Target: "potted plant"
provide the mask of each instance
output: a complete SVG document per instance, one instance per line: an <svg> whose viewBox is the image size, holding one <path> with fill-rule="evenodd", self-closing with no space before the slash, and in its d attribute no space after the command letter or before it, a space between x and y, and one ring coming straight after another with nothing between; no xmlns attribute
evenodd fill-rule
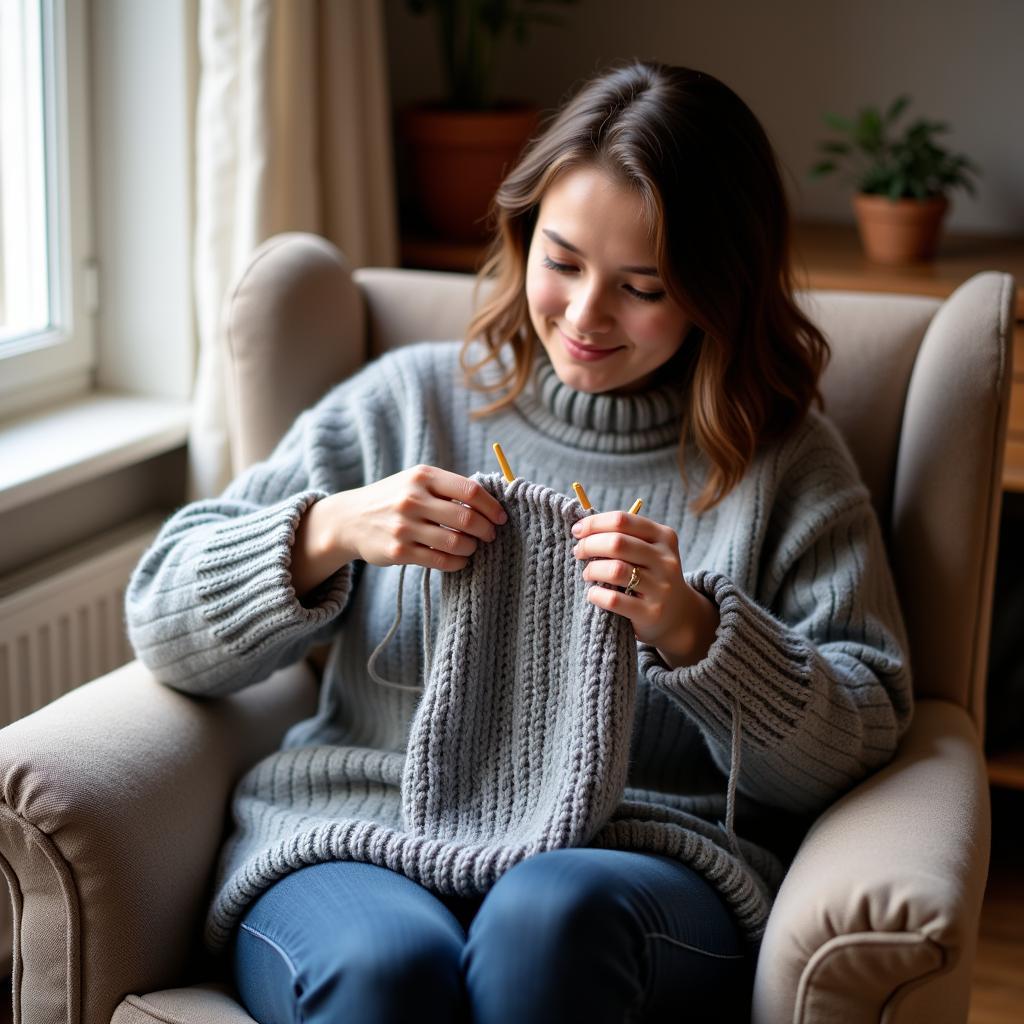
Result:
<svg viewBox="0 0 1024 1024"><path fill-rule="evenodd" d="M532 24L560 24L551 8L574 0L407 0L407 7L415 13L433 16L441 53L446 87L445 99L406 110L400 120L400 133L409 163L410 183L423 219L443 240L472 241L483 238L487 211L496 188L536 128L539 114L535 105L521 102L497 102L492 95L495 60L502 39L511 34L520 44L526 41Z"/></svg>
<svg viewBox="0 0 1024 1024"><path fill-rule="evenodd" d="M899 133L893 127L910 102L908 95L897 98L883 115L878 108L866 107L854 120L827 113L824 121L844 138L825 140L819 147L823 157L810 171L814 178L832 173L845 163L856 190L853 201L862 243L869 259L879 263L897 264L929 259L935 255L942 222L950 204L946 193L960 186L975 195L971 176L981 172L965 155L951 153L935 142L934 136L948 130L948 124L918 118Z"/></svg>

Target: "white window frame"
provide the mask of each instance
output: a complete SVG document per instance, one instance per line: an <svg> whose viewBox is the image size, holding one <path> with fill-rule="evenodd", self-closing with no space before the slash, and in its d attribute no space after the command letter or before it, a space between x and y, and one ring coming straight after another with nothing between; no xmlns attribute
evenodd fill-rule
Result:
<svg viewBox="0 0 1024 1024"><path fill-rule="evenodd" d="M91 390L96 364L95 324L97 304L92 212L88 54L89 32L87 5L79 0L41 0L43 23L43 53L46 148L48 257L50 278L50 328L5 341L0 349L0 419L29 409Z"/></svg>

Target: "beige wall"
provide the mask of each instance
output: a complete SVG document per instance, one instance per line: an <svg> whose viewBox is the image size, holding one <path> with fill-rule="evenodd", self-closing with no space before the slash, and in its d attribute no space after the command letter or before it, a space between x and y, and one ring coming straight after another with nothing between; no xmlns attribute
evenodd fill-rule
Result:
<svg viewBox="0 0 1024 1024"><path fill-rule="evenodd" d="M821 123L821 112L852 113L866 103L884 104L903 91L913 95L912 112L951 123L948 144L969 154L984 170L977 199L956 191L950 227L989 233L1024 233L1024 2L1013 0L868 0L855 4L832 0L583 0L565 9L564 28L537 27L525 49L507 41L498 78L501 94L527 97L551 107L574 81L616 58L639 56L700 68L718 76L740 94L764 123L782 161L795 212L804 219L852 221L845 190L836 180L808 181L805 171L815 156L815 143L828 132ZM432 23L409 14L405 0L385 0L394 105L440 95L440 74Z"/></svg>

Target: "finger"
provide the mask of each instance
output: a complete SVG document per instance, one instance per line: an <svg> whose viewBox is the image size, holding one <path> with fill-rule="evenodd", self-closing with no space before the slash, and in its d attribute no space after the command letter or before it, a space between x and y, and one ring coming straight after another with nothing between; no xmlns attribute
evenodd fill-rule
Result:
<svg viewBox="0 0 1024 1024"><path fill-rule="evenodd" d="M599 586L592 586L587 590L586 597L589 602L608 611L616 613L632 619L644 610L643 602L634 595L627 595L619 591Z"/></svg>
<svg viewBox="0 0 1024 1024"><path fill-rule="evenodd" d="M429 523L423 523L415 532L413 538L415 542L444 553L461 557L467 558L475 552L479 543L477 539L462 532Z"/></svg>
<svg viewBox="0 0 1024 1024"><path fill-rule="evenodd" d="M622 561L611 559L596 559L589 562L583 570L583 578L589 581L625 588L632 577L634 566Z"/></svg>
<svg viewBox="0 0 1024 1024"><path fill-rule="evenodd" d="M425 511L425 518L442 526L466 534L483 541L494 541L496 534L496 527L492 521L470 506L458 502L441 499L433 499Z"/></svg>
<svg viewBox="0 0 1024 1024"><path fill-rule="evenodd" d="M467 505L496 525L500 525L507 520L507 515L499 502L483 487L477 482L456 473L430 466L421 466L416 468L415 474L422 483L436 496Z"/></svg>
<svg viewBox="0 0 1024 1024"><path fill-rule="evenodd" d="M659 538L662 527L653 520L639 515L632 515L625 511L617 510L587 516L579 520L573 527L572 532L575 537L579 538L605 532L610 532L628 534L652 542Z"/></svg>
<svg viewBox="0 0 1024 1024"><path fill-rule="evenodd" d="M416 544L411 546L409 564L414 564L444 572L458 571L466 567L470 558L451 554L428 546Z"/></svg>
<svg viewBox="0 0 1024 1024"><path fill-rule="evenodd" d="M576 559L616 559L641 568L650 567L655 557L649 544L645 541L620 533L601 533L581 539L572 549Z"/></svg>

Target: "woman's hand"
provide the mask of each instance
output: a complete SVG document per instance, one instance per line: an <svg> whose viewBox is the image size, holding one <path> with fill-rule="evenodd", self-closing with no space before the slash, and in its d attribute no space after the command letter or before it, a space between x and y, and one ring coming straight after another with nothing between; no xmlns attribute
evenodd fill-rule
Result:
<svg viewBox="0 0 1024 1024"><path fill-rule="evenodd" d="M366 486L328 496L311 506L303 517L296 532L292 565L293 586L301 597L356 557L377 566L413 564L448 572L462 569L481 541L493 541L496 527L508 519L499 502L478 483L458 474L427 465L418 465Z"/></svg>
<svg viewBox="0 0 1024 1024"><path fill-rule="evenodd" d="M588 589L587 598L591 603L631 619L638 640L655 646L671 667L693 665L705 657L714 639L719 621L717 606L689 585L684 578L680 561L678 539L675 531L646 517L616 511L595 514L579 521L571 531L578 541L573 551L577 558L589 560L583 571L584 579L626 588L635 566L641 582L631 595L596 585Z"/></svg>

